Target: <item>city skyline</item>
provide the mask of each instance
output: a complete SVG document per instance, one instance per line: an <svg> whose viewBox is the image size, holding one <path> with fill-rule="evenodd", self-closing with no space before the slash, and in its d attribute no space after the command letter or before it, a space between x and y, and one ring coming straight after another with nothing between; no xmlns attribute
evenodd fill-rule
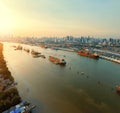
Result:
<svg viewBox="0 0 120 113"><path fill-rule="evenodd" d="M48 36L60 36L60 37L68 35L77 36L88 36L88 35L96 37L101 37L99 36L106 37L119 37L120 35L119 31L120 27L119 23L118 22L120 18L119 9L120 11L119 5L120 1L110 0L70 0L72 1L64 0L43 0L45 1L39 0L23 0L25 1L17 0L10 0L12 1L6 0L1 0L0 3L0 33L1 35L12 34L15 36L35 36L39 37Z"/></svg>

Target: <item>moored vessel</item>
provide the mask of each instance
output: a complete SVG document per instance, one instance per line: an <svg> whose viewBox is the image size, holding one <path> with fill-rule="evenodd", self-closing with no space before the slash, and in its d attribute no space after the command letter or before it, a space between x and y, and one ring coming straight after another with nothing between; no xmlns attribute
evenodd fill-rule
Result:
<svg viewBox="0 0 120 113"><path fill-rule="evenodd" d="M98 59L99 57L99 55L95 53L92 53L88 51L85 50L81 50L77 52L80 56L90 57L91 58Z"/></svg>
<svg viewBox="0 0 120 113"><path fill-rule="evenodd" d="M40 47L45 49L49 48L47 46L43 45L42 45Z"/></svg>
<svg viewBox="0 0 120 113"><path fill-rule="evenodd" d="M38 55L42 53L32 50L31 53L33 55Z"/></svg>
<svg viewBox="0 0 120 113"><path fill-rule="evenodd" d="M22 50L22 46L20 45L16 46L17 47L13 50ZM14 47L15 47L15 46L14 45Z"/></svg>
<svg viewBox="0 0 120 113"><path fill-rule="evenodd" d="M24 52L25 51L29 53L31 51L28 49L24 48Z"/></svg>

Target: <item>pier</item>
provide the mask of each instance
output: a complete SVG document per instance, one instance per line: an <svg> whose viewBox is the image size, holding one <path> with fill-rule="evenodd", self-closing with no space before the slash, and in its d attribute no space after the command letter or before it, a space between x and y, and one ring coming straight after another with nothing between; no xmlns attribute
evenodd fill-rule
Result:
<svg viewBox="0 0 120 113"><path fill-rule="evenodd" d="M103 59L114 62L120 64L120 54L108 51L96 49L92 50L97 53L98 53L100 58Z"/></svg>

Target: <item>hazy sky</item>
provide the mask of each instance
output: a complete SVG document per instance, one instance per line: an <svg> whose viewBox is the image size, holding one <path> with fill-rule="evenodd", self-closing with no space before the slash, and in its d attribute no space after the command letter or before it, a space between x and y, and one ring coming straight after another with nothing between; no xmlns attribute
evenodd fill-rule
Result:
<svg viewBox="0 0 120 113"><path fill-rule="evenodd" d="M95 36L112 36L117 37L115 36L120 36L120 0L0 0L0 33L3 34L12 34L18 36L40 36L38 37L45 36L64 36L68 35L79 36L83 35L86 36L90 35Z"/></svg>

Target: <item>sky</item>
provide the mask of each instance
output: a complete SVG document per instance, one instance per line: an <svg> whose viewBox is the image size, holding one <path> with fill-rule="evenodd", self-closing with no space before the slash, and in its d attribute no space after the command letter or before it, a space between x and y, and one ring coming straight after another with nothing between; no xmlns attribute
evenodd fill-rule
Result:
<svg viewBox="0 0 120 113"><path fill-rule="evenodd" d="M15 36L38 36L36 37L50 36L54 37L55 36L61 37L63 36L70 35L78 37L80 36L84 36L105 37L120 37L120 0L0 0L0 34L2 35L11 34Z"/></svg>

